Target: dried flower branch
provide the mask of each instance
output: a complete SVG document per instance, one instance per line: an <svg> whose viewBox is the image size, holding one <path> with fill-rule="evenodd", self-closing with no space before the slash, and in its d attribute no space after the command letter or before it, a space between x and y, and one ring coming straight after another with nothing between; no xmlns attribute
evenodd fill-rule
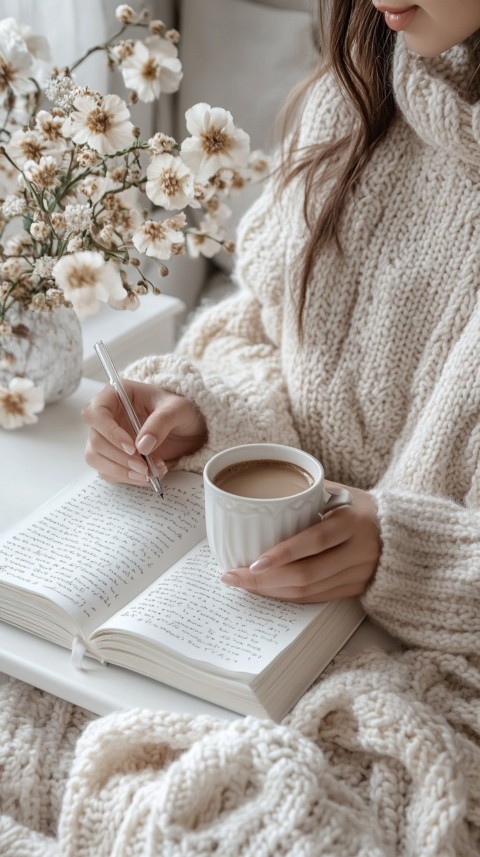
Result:
<svg viewBox="0 0 480 857"><path fill-rule="evenodd" d="M50 51L47 40L9 18L0 21L0 303L0 366L8 367L13 355L8 345L11 337L29 337L25 325L9 323L9 311L16 307L46 312L64 304L73 306L80 319L97 312L102 300L115 309L136 309L146 292L161 293L155 275L146 276L145 261L156 264L158 278L169 274L165 262L180 254L212 256L223 248L229 253L235 249L223 226L231 211L222 199L264 175L268 165L262 153L251 153L248 134L236 127L229 111L200 102L186 112L187 138L180 143L160 130L147 140L133 124L127 102L116 94L104 94L76 83L74 72L90 54L103 51L110 68L119 71L131 103L150 102L178 89L184 72L178 54L179 33L143 11L139 15L125 3L116 8L118 30L102 44L92 46L68 67L49 69ZM42 391L27 379L15 378L8 387L0 387L0 425L10 428L34 421L43 404ZM204 211L199 223L188 222L186 209Z"/></svg>
<svg viewBox="0 0 480 857"><path fill-rule="evenodd" d="M48 59L48 43L11 19L0 20L0 237L1 241L0 325L8 322L8 308L18 301L25 308L54 306L63 301L71 303L81 318L97 311L101 300L116 308L134 309L144 291L160 292L157 284L147 277L144 265L146 258L156 260L159 277L168 273L164 262L183 253L211 256L223 248L231 253L234 243L226 237L224 223L231 211L221 198L260 176L268 164L258 153L251 156L248 135L236 127L229 111L200 102L185 113L188 136L181 143L160 131L145 141L132 123L128 105L118 94L103 94L76 83L72 72L93 52L103 51L111 67L119 71L132 100L150 101L177 90L183 74L177 48L179 33L122 3L115 12L120 27L107 41L90 48L67 68L55 69L48 79L35 79L35 70ZM185 209L203 209L204 216L198 225L189 224ZM143 38L127 37L131 29L144 34ZM46 110L44 96L52 103Z"/></svg>

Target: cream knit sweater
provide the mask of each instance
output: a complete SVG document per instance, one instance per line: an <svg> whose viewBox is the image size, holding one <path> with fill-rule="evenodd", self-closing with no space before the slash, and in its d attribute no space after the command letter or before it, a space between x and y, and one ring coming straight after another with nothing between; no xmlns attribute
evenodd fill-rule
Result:
<svg viewBox="0 0 480 857"><path fill-rule="evenodd" d="M409 53L400 39L395 55L394 87L401 114L372 159L346 211L341 236L346 253L343 259L335 248L321 254L307 300L304 344L297 340L289 274L305 235L302 188L293 185L279 203L271 185L243 221L238 241L237 294L200 315L187 332L174 356L146 358L130 369L130 377L152 381L195 400L208 421L209 444L180 466L199 470L211 454L229 445L265 440L301 446L321 459L328 479L372 490L378 502L383 549L378 572L363 601L368 613L405 642L465 654L479 651L480 515L480 102L472 106L459 96L455 84L465 79L466 48L455 49L441 59L426 62ZM347 120L345 107L333 83L320 83L304 109L300 145L333 138Z"/></svg>
<svg viewBox="0 0 480 857"><path fill-rule="evenodd" d="M292 262L305 237L301 188L293 185L279 201L269 186L242 223L238 242L237 293L219 306L202 311L186 333L175 355L145 358L129 370L130 377L155 382L195 400L208 421L208 445L178 465L199 470L211 453L232 444L267 439L301 446L322 459L328 478L371 490L378 502L383 547L378 570L362 602L370 616L407 645L401 653L369 652L354 658L339 657L281 725L249 718L231 723L137 711L94 720L63 702L14 682L0 690L0 853L6 857L157 857L165 855L240 857L475 857L480 854L480 349L480 103L470 104L460 94L469 57L463 47L428 62L408 53L400 36L395 53L394 86L400 114L374 155L347 208L342 227L345 257L332 250L322 254L308 294L304 343L298 343L290 297ZM301 139L306 144L335 136L348 120L345 106L332 81L324 80L312 93L303 113ZM82 733L69 774L73 751L72 736Z"/></svg>

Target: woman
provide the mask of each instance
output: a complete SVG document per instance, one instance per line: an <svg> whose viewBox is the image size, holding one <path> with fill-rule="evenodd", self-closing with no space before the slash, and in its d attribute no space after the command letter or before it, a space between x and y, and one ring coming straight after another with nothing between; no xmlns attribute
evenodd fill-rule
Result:
<svg viewBox="0 0 480 857"><path fill-rule="evenodd" d="M325 754L338 781L372 806L371 825L377 826L381 854L475 855L480 851L479 599L480 583L480 68L480 5L477 0L422 0L409 8L400 0L384 5L372 0L332 0L329 18L322 21L324 65L297 95L297 125L291 124L276 174L239 227L236 295L199 314L172 355L146 358L129 368L127 387L143 425L134 445L113 393L106 387L84 411L90 429L86 459L106 480L146 484L146 466L138 453L150 453L161 471L170 466L199 470L213 453L231 445L265 440L299 446L319 457L332 484L347 484L354 504L331 512L318 524L270 550L250 567L228 571L224 583L286 600L321 601L359 594L367 614L409 648L402 655L367 654L348 664L339 662L293 711L288 722L315 741Z"/></svg>
<svg viewBox="0 0 480 857"><path fill-rule="evenodd" d="M147 467L138 452L150 453L163 475L165 463L180 459L181 467L199 470L210 455L231 444L264 440L300 445L320 458L330 479L353 486L355 502L260 558L251 570L235 570L224 581L279 598L314 601L363 593L371 582L383 543L382 558L365 606L376 615L390 609L375 602L385 576L387 589L407 587L408 594L418 577L416 544L424 547L434 519L449 543L448 521L455 529L471 517L463 508L478 501L478 370L476 301L479 281L477 265L477 179L480 157L477 59L474 33L480 25L479 3L429 0L404 11L364 2L332 4L328 70L323 68L306 88L300 125L280 168L281 191L277 177L242 222L236 276L240 288L235 296L199 317L186 334L173 357L149 358L131 368L129 389L144 424L134 446L113 392L107 387L84 411L90 430L86 459L106 480L145 484ZM421 642L411 610L400 620L395 596L387 627L406 634L409 642ZM431 62L420 60L410 50L433 57L471 36L470 42ZM424 592L418 610L430 609L430 592ZM437 569L439 548L436 538L433 563ZM405 31L396 43L393 29ZM466 383L457 381L460 366Z"/></svg>

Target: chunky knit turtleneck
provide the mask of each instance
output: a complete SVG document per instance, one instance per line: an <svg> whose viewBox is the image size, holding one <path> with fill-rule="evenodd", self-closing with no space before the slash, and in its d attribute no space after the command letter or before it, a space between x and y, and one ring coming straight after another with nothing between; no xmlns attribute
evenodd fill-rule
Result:
<svg viewBox="0 0 480 857"><path fill-rule="evenodd" d="M66 771L71 763L73 731L81 729L86 717L60 701L15 683L0 691L0 809L0 852L7 857L26 855L80 857L181 855L227 857L334 857L476 857L480 852L480 731L478 697L480 690L480 335L479 108L465 92L465 49L461 47L436 60L424 61L408 53L400 36L395 54L394 86L399 112L383 142L378 146L344 213L341 232L344 255L333 248L321 253L307 296L304 341L298 341L291 297L293 261L305 238L302 187L293 184L279 200L270 185L241 224L236 275L238 290L231 298L200 313L173 355L145 358L129 370L130 376L191 397L206 415L209 433L207 446L177 465L198 470L213 452L230 445L264 439L302 446L322 459L329 478L371 490L377 503L383 549L375 576L362 601L369 615L410 647L391 656L382 651L336 660L281 725L249 718L231 723L158 712L132 711L103 718L87 726L77 746L71 773L60 783L51 770ZM313 91L302 115L301 142L311 143L336 136L345 120L345 107L332 81L324 79ZM58 821L58 840L50 836Z"/></svg>
<svg viewBox="0 0 480 857"><path fill-rule="evenodd" d="M480 94L478 83L474 84L471 79L474 66L468 44L461 45L437 58L426 60L410 53L406 48L403 40L399 40L395 53L393 81L396 101L406 121L426 144L449 154L455 161L459 160L480 168L480 102L471 103L470 90L474 88L477 99Z"/></svg>

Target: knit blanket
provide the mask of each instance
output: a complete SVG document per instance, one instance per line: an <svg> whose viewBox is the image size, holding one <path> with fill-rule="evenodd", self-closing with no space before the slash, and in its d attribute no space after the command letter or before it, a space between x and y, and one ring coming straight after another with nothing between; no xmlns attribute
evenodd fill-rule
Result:
<svg viewBox="0 0 480 857"><path fill-rule="evenodd" d="M250 717L229 721L137 709L98 718L82 709L13 679L0 687L0 854L4 857L235 857L324 857L479 857L480 845L480 662L429 652L411 650L390 655L374 650L355 657L340 656L281 724Z"/></svg>

